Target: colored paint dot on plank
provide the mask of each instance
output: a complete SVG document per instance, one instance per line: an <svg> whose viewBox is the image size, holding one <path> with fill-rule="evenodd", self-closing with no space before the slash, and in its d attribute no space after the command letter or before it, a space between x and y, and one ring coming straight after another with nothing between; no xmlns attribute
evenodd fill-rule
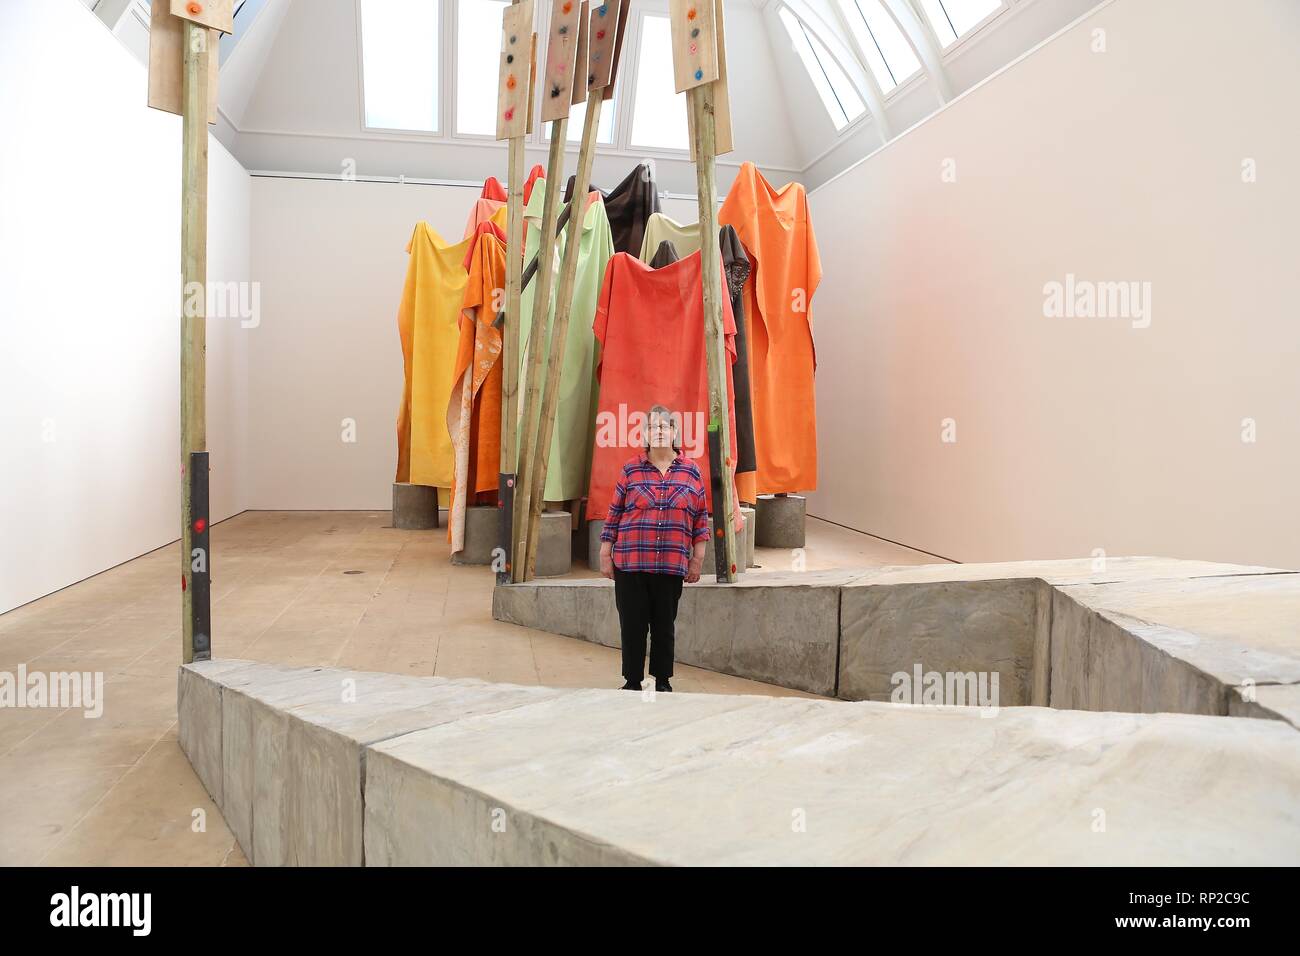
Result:
<svg viewBox="0 0 1300 956"><path fill-rule="evenodd" d="M507 57L507 62L508 64L512 64L514 60L514 55L512 54L508 54Z"/></svg>
<svg viewBox="0 0 1300 956"><path fill-rule="evenodd" d="M691 43L689 46L689 53L693 55L697 53L698 49L697 44Z"/></svg>
<svg viewBox="0 0 1300 956"><path fill-rule="evenodd" d="M698 38L700 31L698 27L692 29L690 36L693 38Z"/></svg>
<svg viewBox="0 0 1300 956"><path fill-rule="evenodd" d="M508 90L514 90L517 86L517 80L513 74L507 77L506 85Z"/></svg>
<svg viewBox="0 0 1300 956"><path fill-rule="evenodd" d="M694 76L697 81L702 80L704 75L702 69L697 69L697 70Z"/></svg>
<svg viewBox="0 0 1300 956"><path fill-rule="evenodd" d="M555 98L559 96L561 91L559 87L553 87L550 94L551 98Z"/></svg>
<svg viewBox="0 0 1300 956"><path fill-rule="evenodd" d="M571 12L573 5L571 1L563 3L562 11L565 15Z"/></svg>
<svg viewBox="0 0 1300 956"><path fill-rule="evenodd" d="M697 12L695 8L689 8L687 15L688 20L695 20L697 16Z"/></svg>
<svg viewBox="0 0 1300 956"><path fill-rule="evenodd" d="M598 14L602 17L606 16L608 9L608 4L602 4L598 9Z"/></svg>
<svg viewBox="0 0 1300 956"><path fill-rule="evenodd" d="M606 30L598 30L596 36L597 40L603 40L606 35Z"/></svg>
<svg viewBox="0 0 1300 956"><path fill-rule="evenodd" d="M513 119L515 111L513 107L511 107L504 113L504 118L507 122Z"/></svg>
<svg viewBox="0 0 1300 956"><path fill-rule="evenodd" d="M569 26L565 25L560 27L558 31L560 35L567 35L568 31L568 27Z"/></svg>
<svg viewBox="0 0 1300 956"><path fill-rule="evenodd" d="M207 525L206 520L202 518L194 520L194 530L198 533L202 533L206 529Z"/></svg>

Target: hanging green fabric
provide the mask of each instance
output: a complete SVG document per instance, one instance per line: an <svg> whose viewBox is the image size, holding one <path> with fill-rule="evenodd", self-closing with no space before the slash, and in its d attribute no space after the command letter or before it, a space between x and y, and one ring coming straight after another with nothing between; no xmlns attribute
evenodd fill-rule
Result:
<svg viewBox="0 0 1300 956"><path fill-rule="evenodd" d="M613 239L603 202L598 198L586 207L575 280L573 303L566 336L557 407L543 498L547 501L569 501L586 495L592 450L596 401L595 368L595 341L592 328L606 265L614 253ZM539 249L546 181L538 178L524 212L527 228L524 261L530 261ZM523 411L534 299L539 281L534 281L523 291L520 330L520 416ZM565 250L573 226L568 224L556 243L555 278L546 329L548 347L544 353L541 374L545 375L560 272ZM522 417L520 435L524 433Z"/></svg>

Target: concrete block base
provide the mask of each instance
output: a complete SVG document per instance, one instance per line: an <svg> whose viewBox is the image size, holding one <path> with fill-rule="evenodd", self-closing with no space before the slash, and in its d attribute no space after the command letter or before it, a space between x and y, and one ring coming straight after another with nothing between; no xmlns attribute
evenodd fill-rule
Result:
<svg viewBox="0 0 1300 956"><path fill-rule="evenodd" d="M439 524L438 491L435 487L394 482L393 487L392 527L404 530L426 530L438 528Z"/></svg>
<svg viewBox="0 0 1300 956"><path fill-rule="evenodd" d="M466 508L464 549L452 555L451 562L457 565L491 565L493 551L498 545L500 510L497 506L475 506Z"/></svg>
<svg viewBox="0 0 1300 956"><path fill-rule="evenodd" d="M760 495L756 507L756 543L758 547L786 549L803 548L805 544L806 498L798 495Z"/></svg>
<svg viewBox="0 0 1300 956"><path fill-rule="evenodd" d="M567 511L544 511L541 515L535 573L537 577L550 577L568 574L572 566L572 514Z"/></svg>

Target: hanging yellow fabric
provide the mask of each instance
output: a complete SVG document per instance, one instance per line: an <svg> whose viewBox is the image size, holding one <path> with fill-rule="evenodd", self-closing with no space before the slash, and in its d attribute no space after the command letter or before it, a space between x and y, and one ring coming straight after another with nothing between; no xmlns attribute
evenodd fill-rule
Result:
<svg viewBox="0 0 1300 956"><path fill-rule="evenodd" d="M448 246L426 222L419 222L407 247L410 259L398 316L398 324L404 358L405 386L397 423L398 441L397 481L449 489L454 477L454 455L446 417L448 397L452 390L459 339L458 325L468 277L464 264L472 239Z"/></svg>

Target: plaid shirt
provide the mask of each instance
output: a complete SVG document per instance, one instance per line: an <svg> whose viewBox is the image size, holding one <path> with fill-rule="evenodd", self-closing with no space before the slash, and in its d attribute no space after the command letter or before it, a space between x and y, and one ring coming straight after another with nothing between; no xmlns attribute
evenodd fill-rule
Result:
<svg viewBox="0 0 1300 956"><path fill-rule="evenodd" d="M613 543L612 554L615 567L621 571L665 573L685 576L694 544L709 539L707 500L699 467L690 459L678 454L665 473L660 473L643 451L638 457L627 462L616 485L600 539Z"/></svg>

